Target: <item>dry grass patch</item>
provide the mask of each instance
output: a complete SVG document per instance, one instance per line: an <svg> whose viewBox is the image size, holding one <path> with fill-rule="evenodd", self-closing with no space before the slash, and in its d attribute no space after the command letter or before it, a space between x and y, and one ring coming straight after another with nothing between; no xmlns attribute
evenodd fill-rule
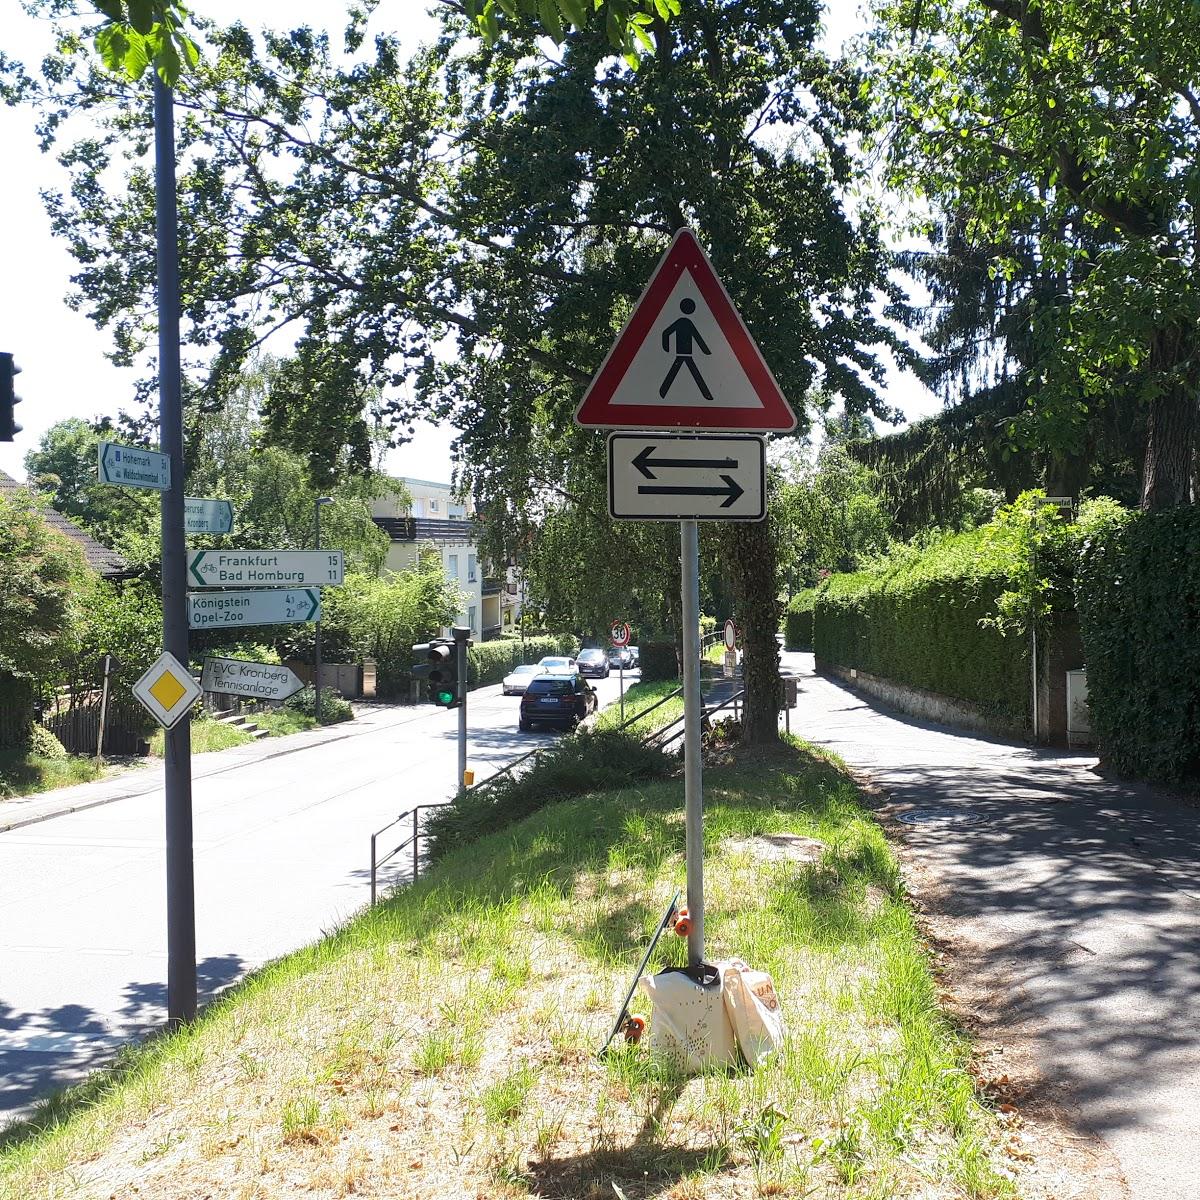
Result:
<svg viewBox="0 0 1200 1200"><path fill-rule="evenodd" d="M631 971L669 896L683 882L681 785L675 781L553 805L519 826L451 854L432 875L319 945L262 972L208 1013L197 1028L134 1053L108 1087L93 1083L85 1106L67 1097L47 1115L58 1123L40 1135L13 1138L0 1156L0 1195L6 1200L200 1200L282 1200L286 1197L614 1197L711 1198L755 1196L985 1198L1015 1195L994 1120L974 1092L967 1048L943 1017L890 852L845 775L810 753L795 750L710 772L706 784L710 956L739 956L774 973L790 1024L786 1050L760 1069L679 1078L638 1047L621 1047L601 1062L595 1055ZM817 862L762 861L744 848L745 839L778 833L818 839L826 848ZM682 961L683 942L663 941L662 961Z"/></svg>

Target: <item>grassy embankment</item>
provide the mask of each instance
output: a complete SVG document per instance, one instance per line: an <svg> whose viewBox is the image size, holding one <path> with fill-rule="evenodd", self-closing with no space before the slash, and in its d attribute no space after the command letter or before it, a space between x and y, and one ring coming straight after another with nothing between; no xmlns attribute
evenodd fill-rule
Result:
<svg viewBox="0 0 1200 1200"><path fill-rule="evenodd" d="M649 682L638 682L626 687L624 709L627 722L650 709L655 703L679 689L680 683L677 679ZM683 701L681 695L669 700L643 719L633 720L626 732L636 736L646 736L683 716ZM600 729L617 729L620 725L620 705L614 701L601 711L596 720L596 727Z"/></svg>
<svg viewBox="0 0 1200 1200"><path fill-rule="evenodd" d="M451 852L423 880L316 946L266 968L211 1009L194 1028L128 1053L118 1067L40 1114L44 1132L16 1131L0 1151L0 1197L7 1200L211 1197L281 1200L285 1197L659 1197L673 1200L774 1195L826 1200L1013 1196L1000 1119L979 1103L973 1087L968 1046L945 1019L891 852L845 773L810 750L793 748L709 770L705 779L709 957L738 956L773 973L790 1026L786 1049L754 1072L717 1070L684 1080L650 1058L645 1044L595 1058L620 994L666 902L684 880L681 782L670 778L550 805L517 826ZM818 839L825 847L815 863L761 861L746 839L783 831ZM658 957L679 962L685 947L668 936Z"/></svg>
<svg viewBox="0 0 1200 1200"><path fill-rule="evenodd" d="M240 727L206 718L193 718L191 740L193 753L215 752L246 744L254 739ZM314 728L318 725L314 717L284 708L274 711L247 712L247 719L273 737L284 736ZM162 758L164 752L164 732L159 728L151 737L151 755Z"/></svg>
<svg viewBox="0 0 1200 1200"><path fill-rule="evenodd" d="M93 758L75 755L58 758L47 757L24 751L0 751L0 800L42 792L91 781L100 777L104 772L103 766L98 766Z"/></svg>

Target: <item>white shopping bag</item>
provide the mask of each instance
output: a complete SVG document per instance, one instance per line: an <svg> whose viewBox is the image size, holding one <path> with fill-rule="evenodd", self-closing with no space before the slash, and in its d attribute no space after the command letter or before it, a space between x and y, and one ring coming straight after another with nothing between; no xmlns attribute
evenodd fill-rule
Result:
<svg viewBox="0 0 1200 1200"><path fill-rule="evenodd" d="M785 1034L782 1012L773 981L768 973L750 968L742 961L736 959L716 964L720 972L724 1006L740 1052L750 1066L755 1066L763 1059L782 1047Z"/></svg>
<svg viewBox="0 0 1200 1200"><path fill-rule="evenodd" d="M698 1072L711 1065L734 1065L737 1060L736 1044L724 1001L720 974L710 965L706 964L704 982L697 982L683 969L669 969L652 976L643 976L638 985L654 1004L649 1036L649 1047L652 1054L669 1059L688 1072Z"/></svg>

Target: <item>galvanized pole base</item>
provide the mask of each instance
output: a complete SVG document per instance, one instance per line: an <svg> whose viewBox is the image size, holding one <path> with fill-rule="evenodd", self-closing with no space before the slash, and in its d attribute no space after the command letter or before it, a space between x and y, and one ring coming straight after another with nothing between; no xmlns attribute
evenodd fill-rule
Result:
<svg viewBox="0 0 1200 1200"><path fill-rule="evenodd" d="M455 791L462 789L465 785L465 775L467 767L467 740L468 646L470 630L463 627L454 627L454 633L460 705L458 711L458 774Z"/></svg>
<svg viewBox="0 0 1200 1200"><path fill-rule="evenodd" d="M687 904L691 926L688 938L688 968L698 968L704 959L703 814L701 739L702 703L700 687L698 522L693 520L681 522L681 562L682 584L684 730L686 863Z"/></svg>

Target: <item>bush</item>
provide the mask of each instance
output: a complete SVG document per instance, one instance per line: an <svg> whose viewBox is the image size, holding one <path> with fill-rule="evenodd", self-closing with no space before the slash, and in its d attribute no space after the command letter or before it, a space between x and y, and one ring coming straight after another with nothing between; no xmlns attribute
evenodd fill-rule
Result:
<svg viewBox="0 0 1200 1200"><path fill-rule="evenodd" d="M322 687L322 724L333 724L353 719L353 711L350 703L328 688ZM311 717L316 717L316 689L311 686L307 686L284 701L284 708Z"/></svg>
<svg viewBox="0 0 1200 1200"><path fill-rule="evenodd" d="M541 657L554 655L577 656L580 647L579 640L571 634L557 634L525 639L524 645L518 640L504 639L477 644L468 650L468 687L478 687L499 683L517 664L537 662Z"/></svg>
<svg viewBox="0 0 1200 1200"><path fill-rule="evenodd" d="M785 649L790 650L813 650L813 616L818 589L812 588L797 593L788 604L785 617Z"/></svg>
<svg viewBox="0 0 1200 1200"><path fill-rule="evenodd" d="M34 723L30 729L27 747L30 754L49 760L60 760L68 757L68 752L61 742L52 732L41 725Z"/></svg>
<svg viewBox="0 0 1200 1200"><path fill-rule="evenodd" d="M671 680L679 678L679 664L674 642L649 641L641 643L639 647L639 664L642 682L649 682L657 680Z"/></svg>
<svg viewBox="0 0 1200 1200"><path fill-rule="evenodd" d="M1189 506L1143 515L1123 512L1113 507L1094 522L1084 541L1076 581L1076 593L1087 666L1091 722L1103 755L1117 771L1166 782L1196 784L1200 779L1200 509Z"/></svg>
<svg viewBox="0 0 1200 1200"><path fill-rule="evenodd" d="M1012 726L1027 725L1029 697L1028 642L1015 630L1005 637L996 623L999 597L1013 594L1027 570L1028 553L1019 528L991 526L973 532L943 536L922 549L902 547L869 571L828 577L816 593L812 641L819 659L967 701Z"/></svg>
<svg viewBox="0 0 1200 1200"><path fill-rule="evenodd" d="M521 820L549 804L594 791L615 790L638 781L665 777L672 769L672 760L659 749L643 746L636 737L611 731L584 730L572 737L563 738L538 757L531 768L520 776L502 775L459 794L452 804L430 811L426 823L431 858L436 859L454 849Z"/></svg>

